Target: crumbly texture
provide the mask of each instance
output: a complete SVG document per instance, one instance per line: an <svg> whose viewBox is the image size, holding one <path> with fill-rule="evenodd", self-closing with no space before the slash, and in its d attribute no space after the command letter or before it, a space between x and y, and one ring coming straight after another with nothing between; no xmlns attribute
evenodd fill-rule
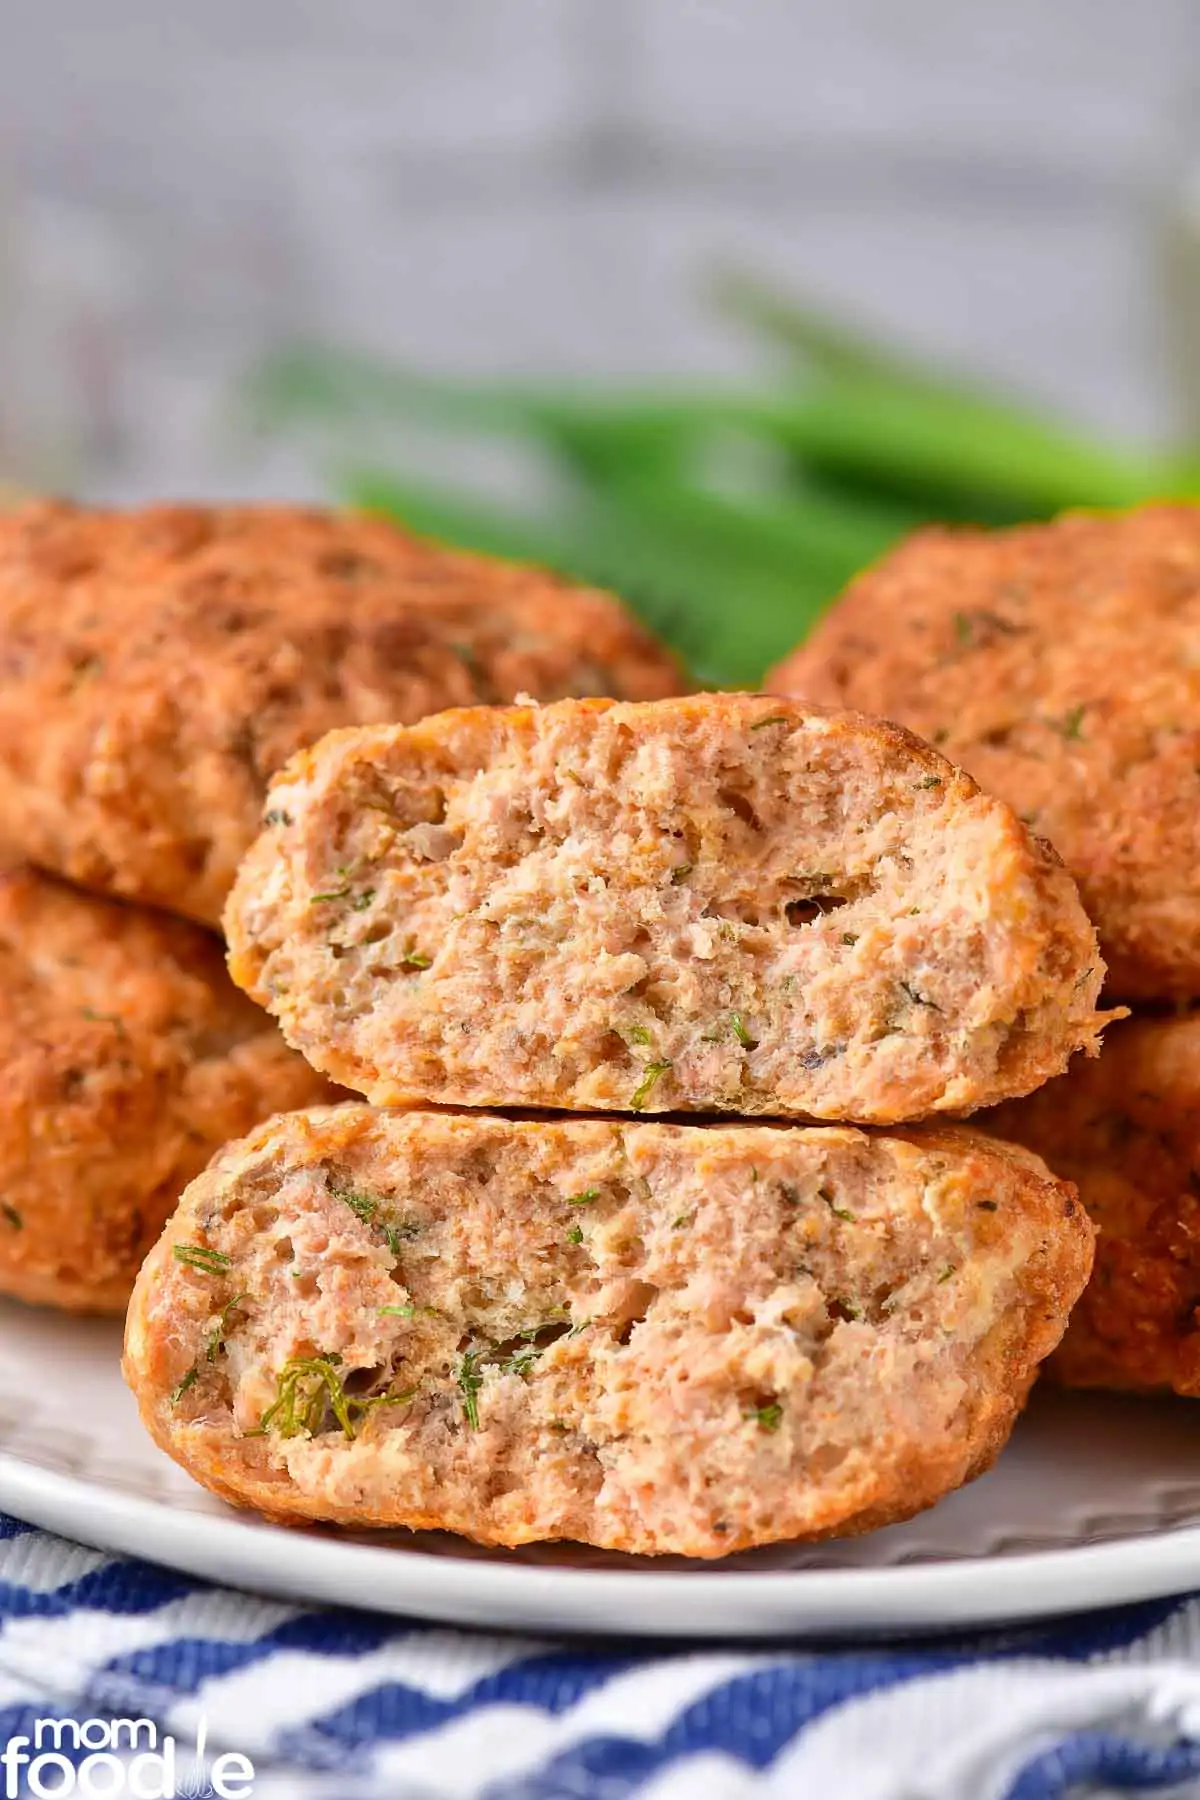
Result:
<svg viewBox="0 0 1200 1800"><path fill-rule="evenodd" d="M352 1105L277 1119L223 1153L191 1187L140 1277L127 1324L126 1373L151 1433L168 1453L217 1494L275 1517L451 1530L493 1545L566 1538L621 1551L711 1557L764 1542L864 1531L917 1512L989 1465L1004 1443L1041 1360L1057 1341L1091 1264L1092 1230L1073 1193L1029 1154L958 1127L881 1136L850 1128L511 1120L462 1113L395 1114Z"/></svg>
<svg viewBox="0 0 1200 1800"><path fill-rule="evenodd" d="M707 695L640 706L593 702L445 713L415 726L336 733L294 761L271 789L271 825L246 858L226 916L234 979L279 1018L286 1037L318 1067L379 1103L501 1104L650 1112L699 1110L889 1123L942 1111L959 1113L1035 1087L1096 1041L1103 964L1074 886L1051 851L959 771L899 727L853 715L826 715L763 696Z"/></svg>
<svg viewBox="0 0 1200 1800"><path fill-rule="evenodd" d="M1079 1066L1035 1095L986 1115L987 1128L1033 1148L1061 1175L1078 1184L1080 1196L1099 1231L1095 1271L1050 1369L1065 1386L1168 1391L1200 1397L1200 1015L1170 1018L1141 1018L1112 1027L1099 1060Z"/></svg>
<svg viewBox="0 0 1200 1800"><path fill-rule="evenodd" d="M336 725L414 719L452 704L583 693L649 698L681 690L679 669L612 597L529 569L453 552L418 541L377 519L294 508L157 507L123 514L41 502L0 517L0 828L9 850L97 891L131 897L215 924L242 853L256 835L267 781L293 753Z"/></svg>
<svg viewBox="0 0 1200 1800"><path fill-rule="evenodd" d="M219 942L198 927L151 912L79 893L44 875L23 869L0 877L0 1292L33 1302L79 1311L122 1312L138 1269L185 1186L223 1142L278 1110L332 1098L332 1091L228 981Z"/></svg>
<svg viewBox="0 0 1200 1800"><path fill-rule="evenodd" d="M1158 504L1123 516L1070 515L1050 524L997 532L938 530L922 532L857 580L810 640L768 676L768 686L830 704L856 706L897 719L937 745L1053 842L1077 879L1109 965L1111 989L1117 997L1149 999L1200 996L1200 507Z"/></svg>

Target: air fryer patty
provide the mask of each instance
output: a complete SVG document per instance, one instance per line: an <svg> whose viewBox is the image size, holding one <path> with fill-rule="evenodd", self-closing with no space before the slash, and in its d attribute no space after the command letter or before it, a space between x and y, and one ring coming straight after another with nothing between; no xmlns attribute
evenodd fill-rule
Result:
<svg viewBox="0 0 1200 1800"><path fill-rule="evenodd" d="M220 942L196 926L151 911L80 893L43 874L25 869L0 874L0 1293L74 1311L123 1313L138 1268L188 1182L226 1139L241 1134L276 1110L327 1101L335 1091L286 1046L275 1027L234 988L224 969Z"/></svg>
<svg viewBox="0 0 1200 1800"><path fill-rule="evenodd" d="M233 978L279 1018L285 1036L319 1068L380 1104L437 1103L649 1112L710 1111L888 1123L940 1112L960 1113L1033 1088L1097 1041L1102 962L1074 886L1048 847L940 756L895 725L757 696L715 694L637 706L598 701L448 712L415 725L335 733L293 761L271 788L265 828L243 865L226 914Z"/></svg>
<svg viewBox="0 0 1200 1800"><path fill-rule="evenodd" d="M994 532L939 529L920 533L857 579L808 641L768 676L768 686L821 703L858 707L895 718L938 746L1052 842L1079 883L1085 906L1097 926L1114 996L1128 1000L1200 997L1200 506L1154 505L1120 516L1070 515L1050 523Z"/></svg>
<svg viewBox="0 0 1200 1800"><path fill-rule="evenodd" d="M617 1550L714 1557L759 1543L867 1530L912 1514L988 1466L1005 1441L1040 1361L1055 1344L1090 1267L1092 1231L1070 1188L1053 1180L1036 1157L957 1127L879 1135L853 1129L505 1119L463 1113L397 1114L351 1105L278 1118L226 1149L192 1186L141 1275L128 1318L126 1372L148 1427L163 1448L216 1494L276 1518L451 1530L493 1545L565 1538Z"/></svg>
<svg viewBox="0 0 1200 1800"><path fill-rule="evenodd" d="M254 837L268 780L292 754L336 725L406 720L455 704L581 693L647 698L680 691L677 665L611 596L536 571L423 543L377 519L294 507L155 506L125 514L40 502L0 516L0 841L13 858L26 858L94 890L149 902L215 925L241 856Z"/></svg>

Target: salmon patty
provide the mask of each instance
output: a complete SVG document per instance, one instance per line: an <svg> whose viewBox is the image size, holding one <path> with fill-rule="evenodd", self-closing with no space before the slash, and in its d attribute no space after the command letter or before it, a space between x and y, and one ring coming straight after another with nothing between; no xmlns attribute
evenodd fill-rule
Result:
<svg viewBox="0 0 1200 1800"><path fill-rule="evenodd" d="M1031 1155L958 1127L877 1136L855 1128L506 1120L479 1114L394 1114L351 1105L278 1118L222 1153L190 1189L139 1279L127 1326L126 1374L157 1443L216 1494L274 1517L450 1530L492 1545L568 1539L616 1550L709 1557L772 1541L864 1531L915 1513L988 1466L1004 1444L1041 1360L1057 1341L1091 1264L1092 1231L1076 1198Z"/></svg>
<svg viewBox="0 0 1200 1800"><path fill-rule="evenodd" d="M333 1093L227 979L219 941L197 927L160 914L79 893L45 875L22 869L0 875L0 1293L69 1310L121 1313L138 1269L186 1185L222 1143L277 1111L333 1098Z"/></svg>
<svg viewBox="0 0 1200 1800"><path fill-rule="evenodd" d="M267 781L292 754L334 726L417 718L456 703L595 693L643 699L681 691L679 669L612 597L537 572L421 543L379 520L296 508L164 507L122 514L41 502L0 518L0 833L12 859L27 858L96 891L122 895L216 924L239 859L256 834Z"/></svg>
<svg viewBox="0 0 1200 1800"><path fill-rule="evenodd" d="M1123 516L1070 515L1050 524L996 532L939 529L920 533L857 580L808 642L771 673L767 686L833 705L858 707L897 719L935 744L1054 843L1080 885L1085 905L1097 925L1114 995L1130 1000L1200 996L1200 507L1158 504Z"/></svg>
<svg viewBox="0 0 1200 1800"><path fill-rule="evenodd" d="M986 1115L986 1127L1034 1149L1062 1176L1078 1184L1080 1195L1099 1232L1095 1271L1050 1368L1063 1385L1127 1390L1172 1390L1185 1396L1200 1397L1200 1015L1172 1018L1142 1018L1113 1026L1098 1061L1075 1065L1070 1073L1031 1097Z"/></svg>
<svg viewBox="0 0 1200 1800"><path fill-rule="evenodd" d="M852 715L826 716L777 699L722 693L641 706L594 702L449 712L415 726L335 733L295 760L272 787L266 829L244 863L226 915L234 979L278 1017L286 1037L318 1067L381 1105L426 1102L648 1112L696 1110L885 1122L972 1109L1032 1089L1096 1041L1103 964L1074 886L1054 855L1003 806L902 728Z"/></svg>

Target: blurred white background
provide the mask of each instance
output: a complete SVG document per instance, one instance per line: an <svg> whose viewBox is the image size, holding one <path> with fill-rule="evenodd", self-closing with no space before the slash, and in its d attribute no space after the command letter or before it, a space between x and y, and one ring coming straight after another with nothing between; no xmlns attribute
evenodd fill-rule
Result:
<svg viewBox="0 0 1200 1800"><path fill-rule="evenodd" d="M857 318L1043 396L1080 418L1138 435L1170 427L1175 384L1164 325L1163 270L1167 212L1200 145L1200 10L1193 0L1014 0L997 7L942 0L722 0L208 0L187 7L151 0L0 0L0 475L106 495L312 489L316 477L291 451L266 454L238 434L233 396L263 351L297 338L376 351L435 369L630 372L737 368L740 343L697 299L706 268L725 258L783 277Z"/></svg>

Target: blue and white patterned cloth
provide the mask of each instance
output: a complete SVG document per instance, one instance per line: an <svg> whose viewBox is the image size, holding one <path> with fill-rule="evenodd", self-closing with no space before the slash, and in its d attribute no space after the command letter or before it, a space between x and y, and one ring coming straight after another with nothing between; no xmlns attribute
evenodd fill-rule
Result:
<svg viewBox="0 0 1200 1800"><path fill-rule="evenodd" d="M0 1515L0 1746L31 1735L36 1718L146 1718L190 1748L203 1728L208 1756L235 1750L254 1762L253 1800L799 1800L1071 1800L1128 1793L1200 1797L1200 1598L1154 1603L984 1637L859 1646L650 1646L635 1641L554 1643L454 1631L348 1611L320 1611L258 1599L70 1544Z"/></svg>

